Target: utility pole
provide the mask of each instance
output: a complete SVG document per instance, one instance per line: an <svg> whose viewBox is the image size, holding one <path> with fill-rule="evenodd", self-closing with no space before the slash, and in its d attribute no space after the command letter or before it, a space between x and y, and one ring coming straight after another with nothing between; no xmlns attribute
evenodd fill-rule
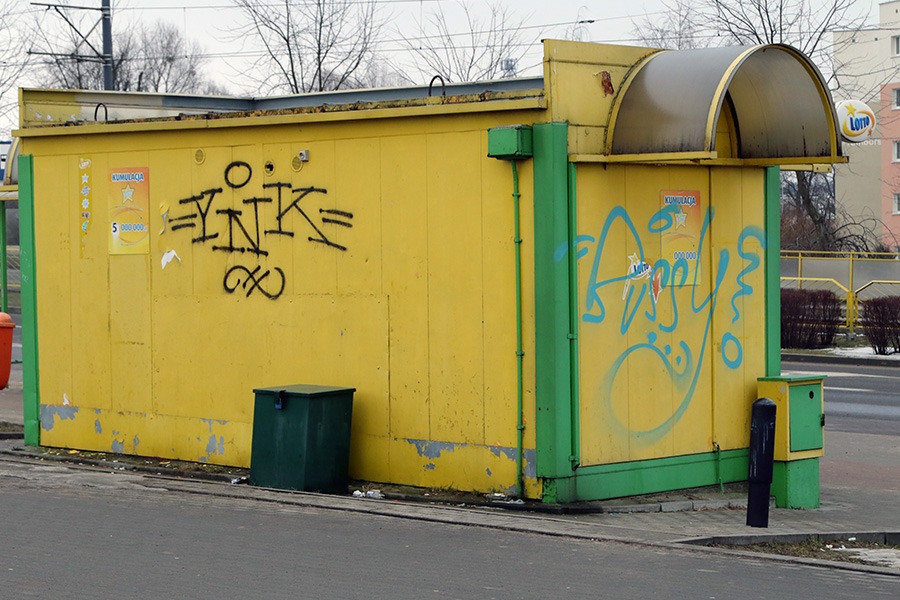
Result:
<svg viewBox="0 0 900 600"><path fill-rule="evenodd" d="M102 22L103 48L104 86L104 90L112 90L114 86L113 79L113 56L112 33L111 0L102 0L101 6Z"/></svg>
<svg viewBox="0 0 900 600"><path fill-rule="evenodd" d="M80 38L83 43L92 51L94 55L70 54L63 54L51 52L41 52L29 51L28 54L87 61L92 62L102 62L104 79L104 90L114 90L113 55L112 30L112 15L111 0L101 0L101 8L31 2L32 6L44 7L48 10L53 9ZM101 22L95 24L87 34L83 34L62 9L93 10L99 10L101 14ZM98 24L102 24L102 52L98 50L87 38L96 28Z"/></svg>

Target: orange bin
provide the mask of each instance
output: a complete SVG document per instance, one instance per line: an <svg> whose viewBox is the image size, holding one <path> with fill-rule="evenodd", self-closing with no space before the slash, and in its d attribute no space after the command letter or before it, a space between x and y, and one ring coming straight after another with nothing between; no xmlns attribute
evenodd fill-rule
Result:
<svg viewBox="0 0 900 600"><path fill-rule="evenodd" d="M0 389L5 389L8 385L10 374L12 355L12 351L13 331L16 326L9 314L0 312Z"/></svg>

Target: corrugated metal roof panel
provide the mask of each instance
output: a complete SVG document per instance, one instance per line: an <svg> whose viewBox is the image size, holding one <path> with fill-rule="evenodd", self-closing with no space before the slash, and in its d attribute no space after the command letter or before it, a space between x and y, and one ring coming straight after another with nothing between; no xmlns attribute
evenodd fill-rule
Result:
<svg viewBox="0 0 900 600"><path fill-rule="evenodd" d="M714 48L660 52L649 57L633 74L615 108L609 147L611 155L712 152L715 148L716 126L727 93L734 107L738 159L764 159L841 156L831 96L821 75L807 57L795 49L782 45L763 46Z"/></svg>

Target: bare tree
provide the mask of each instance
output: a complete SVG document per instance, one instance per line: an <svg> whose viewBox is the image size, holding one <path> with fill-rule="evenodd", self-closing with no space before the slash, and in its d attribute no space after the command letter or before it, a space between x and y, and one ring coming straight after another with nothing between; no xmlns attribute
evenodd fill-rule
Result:
<svg viewBox="0 0 900 600"><path fill-rule="evenodd" d="M7 121L12 118L17 104L15 98L9 95L15 86L17 78L27 65L27 56L20 51L21 45L20 34L22 29L16 25L22 16L16 13L21 10L21 4L8 0L0 0L0 40L0 73L0 139L5 139L9 136L12 123Z"/></svg>
<svg viewBox="0 0 900 600"><path fill-rule="evenodd" d="M204 77L202 70L205 60L202 49L198 43L186 40L177 26L162 21L151 25L124 28L114 35L113 76L115 89L121 91L148 91L170 93L221 93L224 89ZM79 89L103 89L102 61L84 52L83 41L72 29L64 33L64 49L51 45L60 42L43 37L44 47L50 48L54 52L42 55L42 71L40 77L42 85Z"/></svg>
<svg viewBox="0 0 900 600"><path fill-rule="evenodd" d="M282 0L276 3L257 0L234 0L249 22L235 29L236 34L262 47L263 55L255 64L256 71L262 74L258 82L262 90L294 93L334 90L359 87L368 63L374 58L376 42L382 27L376 0Z"/></svg>
<svg viewBox="0 0 900 600"><path fill-rule="evenodd" d="M831 57L835 49L833 31L861 30L867 16L863 7L853 0L668 0L663 18L652 15L634 24L635 36L650 46L665 48L690 48L694 47L783 43L799 49L821 67L831 65ZM832 177L806 171L784 172L782 179L783 239L786 248L796 244L807 244L806 248L829 249L869 249L880 242L862 222L836 210ZM830 86L838 86L834 69L820 69Z"/></svg>
<svg viewBox="0 0 900 600"><path fill-rule="evenodd" d="M587 25L593 24L596 20L588 18L588 9L584 6L580 6L577 12L575 21L568 26L563 35L563 39L579 42L587 41L589 35Z"/></svg>
<svg viewBox="0 0 900 600"><path fill-rule="evenodd" d="M650 47L670 49L687 49L706 46L705 40L701 39L701 29L695 3L688 0L673 0L666 4L666 18L662 20L654 20L649 17L639 21L633 22L633 33L635 37Z"/></svg>
<svg viewBox="0 0 900 600"><path fill-rule="evenodd" d="M783 43L796 47L821 67L829 64L834 45L832 33L837 30L847 31L861 29L866 22L868 9L855 0L667 0L664 4L666 9L661 16L654 14L634 23L634 33L639 40L654 47L673 48ZM830 69L824 75L830 82L834 75Z"/></svg>
<svg viewBox="0 0 900 600"><path fill-rule="evenodd" d="M409 70L416 71L424 80L440 74L447 81L472 81L515 76L518 70L518 63L526 53L527 45L522 43L522 33L523 21L514 19L510 10L498 4L489 4L489 15L484 19L479 18L468 4L460 2L457 6L465 26L459 33L451 30L448 18L441 5L424 21L418 23L418 34L414 37L404 37L404 44L416 60Z"/></svg>
<svg viewBox="0 0 900 600"><path fill-rule="evenodd" d="M152 28L138 30L140 44L134 53L137 58L129 67L132 89L140 91L148 90L172 93L214 93L221 90L221 86L207 79L204 75L202 69L206 62L201 45L197 42L185 39L177 26L158 21Z"/></svg>

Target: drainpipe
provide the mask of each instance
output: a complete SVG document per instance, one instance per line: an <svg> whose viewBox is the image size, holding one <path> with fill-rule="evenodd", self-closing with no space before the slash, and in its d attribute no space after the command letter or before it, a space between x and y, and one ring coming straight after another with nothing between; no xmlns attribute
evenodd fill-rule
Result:
<svg viewBox="0 0 900 600"><path fill-rule="evenodd" d="M522 311L522 276L521 247L522 243L520 223L520 197L517 161L532 158L532 127L527 125L512 125L492 128L488 130L488 157L510 161L512 170L514 210L515 277L516 295L516 336L517 382L516 436L517 442L516 471L516 480L517 496L521 498L525 496L524 473L524 412L523 399L524 378L523 367L524 363Z"/></svg>
<svg viewBox="0 0 900 600"><path fill-rule="evenodd" d="M573 245L577 235L576 194L577 185L576 180L576 166L573 162L568 164L568 196L567 200L568 222L568 234L569 248L567 254L567 265L569 273L569 331L570 374L571 422L571 447L569 460L574 471L580 464L580 415L579 390L580 386L579 375L578 336L578 300L577 277L577 248Z"/></svg>
<svg viewBox="0 0 900 600"><path fill-rule="evenodd" d="M523 383L523 366L524 356L522 336L522 286L521 249L522 241L520 231L520 197L517 161L511 161L513 180L514 222L516 308L516 336L517 344L516 348L517 366L517 494L520 499L524 496L524 432Z"/></svg>

